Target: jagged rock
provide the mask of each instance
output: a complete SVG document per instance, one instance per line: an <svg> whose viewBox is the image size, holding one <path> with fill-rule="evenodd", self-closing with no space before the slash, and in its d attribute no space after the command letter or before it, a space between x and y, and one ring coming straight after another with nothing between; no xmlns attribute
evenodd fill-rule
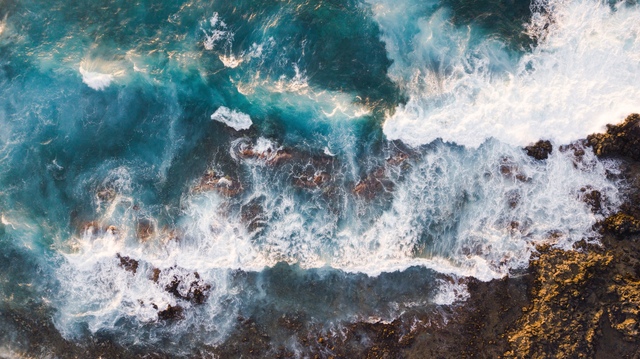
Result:
<svg viewBox="0 0 640 359"><path fill-rule="evenodd" d="M573 155L575 163L583 162L583 158L586 153L585 148L588 144L586 140L580 140L575 142L568 145L561 145L559 148L560 152L571 152Z"/></svg>
<svg viewBox="0 0 640 359"><path fill-rule="evenodd" d="M126 270L131 272L134 274L136 273L139 265L138 261L127 256L122 256L118 253L117 252L117 257L120 261L120 266Z"/></svg>
<svg viewBox="0 0 640 359"><path fill-rule="evenodd" d="M599 191L591 189L590 187L581 188L581 190L584 193L583 198L584 202L589 205L593 213L599 213L602 209L602 204L603 200L602 195Z"/></svg>
<svg viewBox="0 0 640 359"><path fill-rule="evenodd" d="M624 213L620 212L616 214L611 216L610 216L604 220L603 229L607 232L614 234L618 236L623 236L640 233L640 221L634 217Z"/></svg>
<svg viewBox="0 0 640 359"><path fill-rule="evenodd" d="M382 191L383 187L380 182L374 179L367 178L357 183L353 190L353 193L361 197L368 199L372 199L376 196L378 192Z"/></svg>
<svg viewBox="0 0 640 359"><path fill-rule="evenodd" d="M524 148L528 156L532 157L538 160L542 160L547 159L550 154L552 153L553 149L551 142L547 140L541 140L536 143L528 146Z"/></svg>
<svg viewBox="0 0 640 359"><path fill-rule="evenodd" d="M522 315L507 336L512 349L503 355L508 358L519 357L545 358L550 357L577 357L581 354L592 358L595 344L594 338L605 309L598 305L583 305L590 295L597 295L592 292L599 284L597 277L604 273L614 258L610 253L565 251L547 246L538 247L539 255L530 262L530 269L533 273L534 281L531 295L532 299L531 305L525 308ZM550 355L548 348L554 348L554 356Z"/></svg>
<svg viewBox="0 0 640 359"><path fill-rule="evenodd" d="M168 305L166 309L158 312L158 318L161 320L175 320L182 319L184 310L181 306L177 305L176 306Z"/></svg>
<svg viewBox="0 0 640 359"><path fill-rule="evenodd" d="M606 133L589 135L587 138L588 145L592 147L595 154L599 156L607 156L614 155L625 156L635 160L640 160L640 115L636 114L632 114L626 118L622 124L616 125L607 125L607 129Z"/></svg>
<svg viewBox="0 0 640 359"><path fill-rule="evenodd" d="M196 271L194 274L195 280L188 284L188 288L184 294L179 290L182 283L182 281L178 276L174 276L170 284L164 288L165 290L173 295L177 298L189 301L195 304L203 304L207 299L209 290L211 289L211 285L204 283L200 278L199 274Z"/></svg>
<svg viewBox="0 0 640 359"><path fill-rule="evenodd" d="M374 198L379 194L384 191L389 191L393 190L394 185L391 181L386 178L385 170L383 167L379 167L372 172L365 178L359 181L355 186L353 190L354 194L365 199L370 200Z"/></svg>
<svg viewBox="0 0 640 359"><path fill-rule="evenodd" d="M407 160L409 159L409 155L403 152L401 152L389 157L386 161L389 165L393 166L397 166L402 164Z"/></svg>

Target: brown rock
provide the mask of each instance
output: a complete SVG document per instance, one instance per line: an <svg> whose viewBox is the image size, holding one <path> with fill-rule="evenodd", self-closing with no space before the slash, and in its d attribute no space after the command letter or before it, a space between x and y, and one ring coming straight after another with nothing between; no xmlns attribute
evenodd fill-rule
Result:
<svg viewBox="0 0 640 359"><path fill-rule="evenodd" d="M603 134L592 134L587 137L587 142L593 149L595 154L599 156L608 156L615 155L628 157L634 160L640 160L640 115L636 114L632 114L626 118L622 124L616 125L607 125L607 131Z"/></svg>
<svg viewBox="0 0 640 359"><path fill-rule="evenodd" d="M174 306L168 305L166 309L163 310L158 312L158 318L161 320L177 320L182 319L184 318L183 314L184 310L181 306L178 305Z"/></svg>
<svg viewBox="0 0 640 359"><path fill-rule="evenodd" d="M177 298L189 301L195 304L203 304L207 299L209 290L211 289L211 285L203 282L200 278L197 272L194 275L196 279L190 283L186 294L182 294L179 289L178 289L183 281L176 276L174 276L170 284L165 287L165 290L173 295Z"/></svg>
<svg viewBox="0 0 640 359"><path fill-rule="evenodd" d="M392 191L394 186L393 182L386 178L385 170L383 167L379 167L370 173L363 179L358 182L353 189L353 193L358 196L368 200L371 200L384 191Z"/></svg>
<svg viewBox="0 0 640 359"><path fill-rule="evenodd" d="M120 261L120 266L124 268L126 271L130 271L134 274L136 273L139 265L138 261L127 256L122 256L118 253L117 252L117 257Z"/></svg>
<svg viewBox="0 0 640 359"><path fill-rule="evenodd" d="M618 236L623 236L640 233L640 221L633 217L625 213L619 212L605 219L603 225L603 229L607 232L611 233Z"/></svg>
<svg viewBox="0 0 640 359"><path fill-rule="evenodd" d="M524 148L528 156L532 157L538 160L543 160L548 158L549 154L552 154L553 148L551 142L547 140L541 140L536 143L528 146Z"/></svg>
<svg viewBox="0 0 640 359"><path fill-rule="evenodd" d="M243 188L239 181L233 179L227 176L221 176L212 170L208 170L201 179L199 184L195 186L193 190L194 192L215 191L227 197L233 197L242 192Z"/></svg>

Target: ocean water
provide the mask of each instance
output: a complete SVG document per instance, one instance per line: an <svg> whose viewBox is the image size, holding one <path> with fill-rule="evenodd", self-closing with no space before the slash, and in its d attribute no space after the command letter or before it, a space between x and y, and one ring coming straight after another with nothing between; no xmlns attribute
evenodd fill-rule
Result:
<svg viewBox="0 0 640 359"><path fill-rule="evenodd" d="M293 313L303 319L305 328L339 332L344 325L359 321L390 321L414 310L462 304L467 296L464 277L488 281L524 270L536 245L546 243L569 249L579 240L599 241L593 225L621 204L616 162L599 160L577 141L640 110L640 10L635 3L586 0L467 0L262 1L61 1L0 0L0 357L59 356L55 339L40 346L9 319L21 312L51 324L55 337L78 344L105 337L118 345L182 356L224 344L237 328L239 317L250 318L270 330L270 341L304 357L303 349L292 334L273 323ZM529 158L521 148L540 139L550 140L555 148L546 161ZM602 210L595 214L584 200L595 189L602 195ZM585 153L559 148L571 143Z"/></svg>

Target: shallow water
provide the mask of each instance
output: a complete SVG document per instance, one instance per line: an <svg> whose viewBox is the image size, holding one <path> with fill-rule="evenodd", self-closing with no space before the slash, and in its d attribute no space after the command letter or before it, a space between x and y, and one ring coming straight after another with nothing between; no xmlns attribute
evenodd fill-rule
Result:
<svg viewBox="0 0 640 359"><path fill-rule="evenodd" d="M441 1L338 1L237 2L165 1L160 3L103 1L81 4L65 1L15 1L4 1L0 7L0 309L1 313L26 312L52 320L55 331L68 341L81 343L90 338L109 338L114 343L180 355L219 345L232 336L239 318L251 318L270 330L271 341L298 352L291 333L277 325L279 317L294 316L307 326L337 332L344 324L359 321L391 321L406 312L463 302L466 297L465 276L487 281L525 268L534 245L547 242L567 249L582 239L598 241L592 225L620 204L615 163L598 160L587 147L582 155L558 148L619 120L640 107L640 51L638 6L581 0L532 3ZM29 338L21 338L0 315L0 354L27 351ZM540 139L551 139L555 150L542 162L527 156L521 147ZM603 211L594 214L583 199L595 189L603 196ZM167 318L169 308L180 308L176 319Z"/></svg>

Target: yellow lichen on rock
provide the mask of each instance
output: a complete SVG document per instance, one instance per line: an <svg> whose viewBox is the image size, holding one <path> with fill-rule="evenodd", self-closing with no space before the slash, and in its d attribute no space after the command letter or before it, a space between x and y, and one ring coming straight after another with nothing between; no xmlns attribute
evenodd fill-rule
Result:
<svg viewBox="0 0 640 359"><path fill-rule="evenodd" d="M608 308L609 319L612 324L612 327L620 332L624 335L626 340L631 340L638 337L640 333L638 322L638 315L640 312L640 281L626 279L622 285L612 285L609 289L616 293L618 300Z"/></svg>
<svg viewBox="0 0 640 359"><path fill-rule="evenodd" d="M530 268L533 272L534 282L532 293L532 304L523 314L511 331L507 333L511 350L505 353L505 357L557 358L578 357L589 354L593 349L593 343L598 323L603 313L603 309L593 305L586 306L581 304L589 301L591 280L595 274L607 268L613 259L610 254L599 251L581 252L542 248L539 256L531 262Z"/></svg>

